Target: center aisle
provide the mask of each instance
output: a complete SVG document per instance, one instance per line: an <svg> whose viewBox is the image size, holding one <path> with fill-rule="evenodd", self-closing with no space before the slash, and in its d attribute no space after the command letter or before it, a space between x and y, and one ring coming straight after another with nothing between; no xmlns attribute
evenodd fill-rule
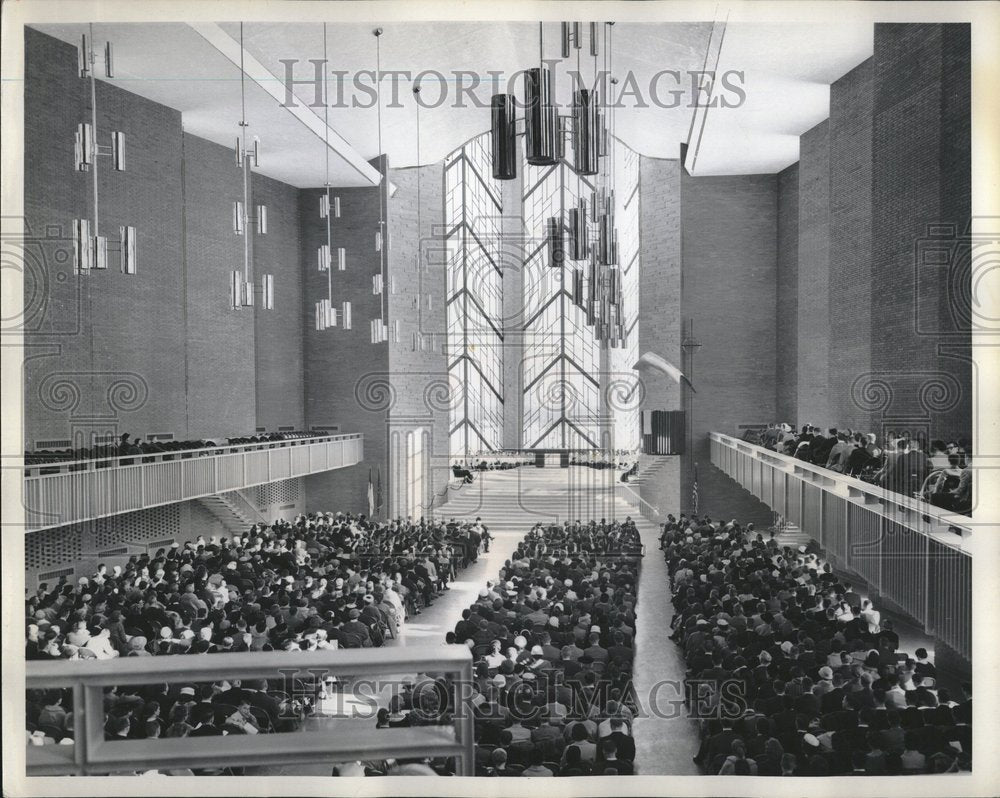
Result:
<svg viewBox="0 0 1000 798"><path fill-rule="evenodd" d="M634 723L633 734L636 746L637 772L641 775L699 775L700 771L692 760L699 748L699 730L697 722L687 718L682 698L686 664L678 646L668 639L671 633L670 622L673 615L667 567L659 547L659 529L657 524L634 515L646 552L641 568L636 614L636 656L633 675L635 694L641 708Z"/></svg>
<svg viewBox="0 0 1000 798"><path fill-rule="evenodd" d="M468 522L480 517L493 537L489 552L481 553L477 562L459 573L450 590L435 600L432 606L407 621L398 639L386 641L387 646L443 643L446 633L453 630L461 615L478 597L479 590L490 580L496 580L499 570L534 524L541 520L565 520L569 506L565 475L561 479L557 469L539 469L523 466L517 469L477 473L474 483L452 489L449 502L438 509L434 517Z"/></svg>
<svg viewBox="0 0 1000 798"><path fill-rule="evenodd" d="M630 515L636 523L647 553L641 565L637 607L634 677L634 691L639 707L633 727L637 772L642 775L697 775L699 771L692 761L699 744L697 723L686 718L682 701L685 664L678 648L669 640L671 609L667 570L658 546L659 528L639 515L631 491L618 486L615 472L603 472L584 467L546 468L523 467L511 470L479 473L474 483L453 490L450 501L434 514L440 519L473 520L480 516L494 538L489 553L482 553L476 563L461 571L449 590L435 600L433 605L407 620L398 639L385 641L387 646L445 645L444 639L489 580L496 580L499 570L536 522L561 523L566 519L619 518ZM309 726L349 730L355 721L345 719L353 699L349 693L332 697L323 709L340 718L312 719ZM294 774L277 769L283 775L321 775L323 767L296 768ZM275 767L254 770L275 776Z"/></svg>
<svg viewBox="0 0 1000 798"><path fill-rule="evenodd" d="M436 600L433 606L408 621L400 638L386 645L441 643L488 581L492 580L531 527L540 520L554 522L605 515L621 518L632 515L647 550L641 569L637 606L636 653L634 677L635 694L647 717L640 710L634 724L637 771L644 775L698 775L699 771L692 760L699 747L698 724L686 718L682 698L686 666L679 648L669 640L671 609L667 569L659 548L659 526L639 515L628 490L614 490L604 474L584 467L538 469L524 466L513 470L478 473L475 482L456 491L438 515L447 518L474 520L479 515L494 537L490 552L460 574L450 591Z"/></svg>

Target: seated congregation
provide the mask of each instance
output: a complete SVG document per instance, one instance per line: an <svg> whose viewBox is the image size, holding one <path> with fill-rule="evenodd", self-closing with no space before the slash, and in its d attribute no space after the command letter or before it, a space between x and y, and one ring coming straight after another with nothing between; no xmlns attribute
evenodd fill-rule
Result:
<svg viewBox="0 0 1000 798"><path fill-rule="evenodd" d="M910 654L899 651L899 635L868 599L864 599L804 545L796 551L733 521L725 524L683 515L664 524L662 545L671 579L674 611L672 638L683 650L688 667L687 695L692 713L702 719L702 742L696 761L707 775L886 775L955 772L971 770L971 684L964 684L953 694L937 684L937 670L922 647Z"/></svg>
<svg viewBox="0 0 1000 798"><path fill-rule="evenodd" d="M501 569L498 580L484 588L447 639L471 647L475 660L474 696L477 776L545 776L632 775L637 768L631 727L635 708L630 698L640 543L635 523L602 521L551 526L536 525Z"/></svg>
<svg viewBox="0 0 1000 798"><path fill-rule="evenodd" d="M250 527L246 534L227 539L199 539L131 558L122 566L99 565L94 574L72 583L43 584L26 600L26 660L71 660L267 651L297 651L378 646L399 633L401 623L433 603L460 571L478 558L486 531L482 524L424 520L375 522L362 516L327 513ZM289 696L289 686L281 681L119 688L106 691L106 736L138 738L199 736L226 732L258 733L292 728L310 711L326 684L299 685ZM27 730L32 744L72 742L74 734L71 691L57 690L27 695Z"/></svg>

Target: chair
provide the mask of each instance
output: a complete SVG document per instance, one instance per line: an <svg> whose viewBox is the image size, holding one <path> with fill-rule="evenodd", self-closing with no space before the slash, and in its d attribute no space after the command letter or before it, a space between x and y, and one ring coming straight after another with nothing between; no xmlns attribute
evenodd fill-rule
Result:
<svg viewBox="0 0 1000 798"><path fill-rule="evenodd" d="M258 728L260 733L272 733L274 730L270 717L264 710L251 704L250 709L251 714L257 722Z"/></svg>

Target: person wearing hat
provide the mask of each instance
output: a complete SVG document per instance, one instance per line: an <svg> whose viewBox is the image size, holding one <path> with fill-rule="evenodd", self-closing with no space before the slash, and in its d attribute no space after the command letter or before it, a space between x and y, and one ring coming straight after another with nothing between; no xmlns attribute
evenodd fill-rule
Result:
<svg viewBox="0 0 1000 798"><path fill-rule="evenodd" d="M128 651L126 656L133 657L152 656L146 649L147 643L147 638L141 635L135 635L128 640Z"/></svg>

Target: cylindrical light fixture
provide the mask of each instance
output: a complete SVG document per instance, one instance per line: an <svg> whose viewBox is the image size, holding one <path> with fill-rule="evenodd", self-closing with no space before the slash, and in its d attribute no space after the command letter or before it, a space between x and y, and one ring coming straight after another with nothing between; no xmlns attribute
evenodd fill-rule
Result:
<svg viewBox="0 0 1000 798"><path fill-rule="evenodd" d="M493 177L498 180L510 180L517 178L516 137L516 116L515 97L510 94L495 94L492 98L492 110L491 133Z"/></svg>
<svg viewBox="0 0 1000 798"><path fill-rule="evenodd" d="M597 127L597 96L593 91L585 89L574 91L573 100L574 132L574 169L580 176L595 176L599 172L598 151L599 139Z"/></svg>
<svg viewBox="0 0 1000 798"><path fill-rule="evenodd" d="M555 268L560 268L564 265L565 259L565 249L562 223L560 218L556 217L549 217L547 220L547 237L549 260L549 266Z"/></svg>
<svg viewBox="0 0 1000 798"><path fill-rule="evenodd" d="M524 79L525 93L525 140L526 160L533 165L553 165L558 162L555 143L557 128L555 109L552 100L552 81L551 70L545 66L526 70Z"/></svg>
<svg viewBox="0 0 1000 798"><path fill-rule="evenodd" d="M572 260L580 260L581 256L579 246L579 230L582 225L579 216L579 208L571 208L568 210L567 229L569 244L569 258Z"/></svg>

